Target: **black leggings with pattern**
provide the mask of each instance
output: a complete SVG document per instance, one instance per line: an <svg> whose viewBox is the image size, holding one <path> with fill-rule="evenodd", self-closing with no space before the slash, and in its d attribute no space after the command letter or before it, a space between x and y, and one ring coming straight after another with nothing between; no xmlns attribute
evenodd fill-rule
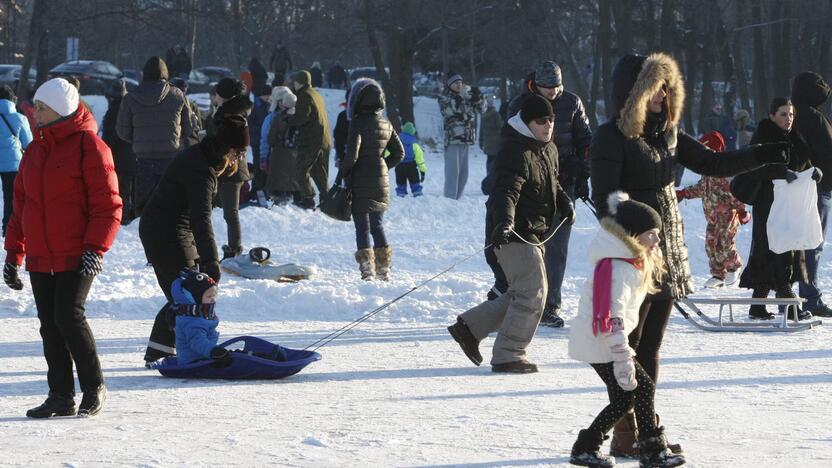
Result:
<svg viewBox="0 0 832 468"><path fill-rule="evenodd" d="M656 425L654 407L655 386L653 381L638 362L635 363L637 386L634 391L626 391L621 388L614 375L613 362L599 364L590 364L606 385L610 402L593 421L589 429L604 434L608 433L617 421L623 417L630 409L634 408L638 426L643 433L654 433Z"/></svg>

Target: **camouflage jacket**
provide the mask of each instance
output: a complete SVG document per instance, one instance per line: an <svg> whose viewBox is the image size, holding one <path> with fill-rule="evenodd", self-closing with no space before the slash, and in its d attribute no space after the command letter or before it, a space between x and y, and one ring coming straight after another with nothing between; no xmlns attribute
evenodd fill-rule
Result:
<svg viewBox="0 0 832 468"><path fill-rule="evenodd" d="M460 144L473 145L476 141L475 135L476 125L476 115L484 111L485 103L484 99L481 94L476 100L462 95L451 90L446 89L438 100L444 123L445 145Z"/></svg>
<svg viewBox="0 0 832 468"><path fill-rule="evenodd" d="M739 201L731 194L730 189L729 179L716 177L703 176L697 183L682 190L682 197L685 199L702 198L703 210L708 221L715 222L719 218L727 213L733 214L733 210L738 210L745 209L745 204Z"/></svg>

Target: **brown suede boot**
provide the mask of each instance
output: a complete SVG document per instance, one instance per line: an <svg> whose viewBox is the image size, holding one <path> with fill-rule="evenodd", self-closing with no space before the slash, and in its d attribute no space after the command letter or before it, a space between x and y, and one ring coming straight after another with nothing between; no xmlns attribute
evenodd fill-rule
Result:
<svg viewBox="0 0 832 468"><path fill-rule="evenodd" d="M375 277L375 263L374 254L373 249L367 248L358 250L355 254L355 258L359 265L362 280L370 281Z"/></svg>
<svg viewBox="0 0 832 468"><path fill-rule="evenodd" d="M610 455L616 457L639 458L638 439L638 431L635 418L635 414L631 410L614 425L612 439L610 445Z"/></svg>
<svg viewBox="0 0 832 468"><path fill-rule="evenodd" d="M384 247L376 248L374 249L375 261L375 269L376 277L384 281L389 281L389 275L392 259L392 249L389 245Z"/></svg>

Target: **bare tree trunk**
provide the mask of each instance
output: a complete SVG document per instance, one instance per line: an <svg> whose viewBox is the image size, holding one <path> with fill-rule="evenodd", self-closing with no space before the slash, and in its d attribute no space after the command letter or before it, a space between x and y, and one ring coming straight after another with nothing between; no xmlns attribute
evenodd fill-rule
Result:
<svg viewBox="0 0 832 468"><path fill-rule="evenodd" d="M632 18L634 6L633 0L618 0L613 3L612 11L614 16L616 28L616 41L618 53L621 56L632 52Z"/></svg>
<svg viewBox="0 0 832 468"><path fill-rule="evenodd" d="M754 58L753 65L753 77L752 79L755 91L755 102L754 104L755 114L759 116L766 115L766 109L769 100L768 89L768 80L766 70L765 53L761 28L757 27L752 30ZM752 0L751 7L752 24L757 24L761 23L761 0Z"/></svg>
<svg viewBox="0 0 832 468"><path fill-rule="evenodd" d="M373 16L375 13L372 0L364 0L364 12L363 19L365 23L369 48L375 64L377 75L382 77L382 85L389 102L395 103L392 105L388 105L386 109L389 120L396 128L400 128L401 122L397 105L394 104L398 102L398 96L394 89L390 84L390 79L387 74L384 61L379 43L376 34L376 30Z"/></svg>
<svg viewBox="0 0 832 468"><path fill-rule="evenodd" d="M557 20L548 21L553 30L554 36L568 62L568 66L570 73L575 79L574 85L576 90L579 95L585 98L589 95L586 84L580 72L580 67L574 53L574 48L569 46L575 42L570 42L565 35Z"/></svg>
<svg viewBox="0 0 832 468"><path fill-rule="evenodd" d="M659 49L664 52L671 53L673 49L673 39L675 12L675 0L663 0L662 5L662 10L660 26L661 30Z"/></svg>
<svg viewBox="0 0 832 468"><path fill-rule="evenodd" d="M613 61L611 43L612 0L599 0L600 13L599 38L601 61L601 69L599 72L603 79L604 86L602 88L604 95L604 111L607 119L612 118L615 111L615 106L612 100L612 77ZM597 82L601 83L600 78Z"/></svg>
<svg viewBox="0 0 832 468"><path fill-rule="evenodd" d="M683 42L684 46L686 99L684 117L684 128L693 133L695 128L694 125L694 103L696 102L695 89L695 85L697 78L697 71L700 70L700 63L697 44L698 44L697 31L688 31L685 35ZM684 16L685 23L698 29L696 18L697 13L695 5L685 3Z"/></svg>
<svg viewBox="0 0 832 468"><path fill-rule="evenodd" d="M234 59L236 63L236 71L242 69L245 63L243 41L244 31L243 33L242 16L242 9L241 0L231 0L230 6L231 8L231 15L232 33L234 45Z"/></svg>
<svg viewBox="0 0 832 468"><path fill-rule="evenodd" d="M45 25L46 17L46 0L34 0L33 8L28 37L24 54L24 60L21 69L21 75L16 92L18 98L22 101L29 98L28 82L27 78L38 46L46 33Z"/></svg>
<svg viewBox="0 0 832 468"><path fill-rule="evenodd" d="M745 64L744 50L745 50L742 31L734 31L733 34L732 46L735 63L735 70L741 108L746 110L752 115L752 121L755 117L755 109L751 109L751 94L748 87L748 82ZM745 0L735 0L735 21L744 16L745 8Z"/></svg>
<svg viewBox="0 0 832 468"><path fill-rule="evenodd" d="M588 115L592 128L597 128L598 124L597 115L597 104L599 99L599 95L602 67L602 50L607 46L601 42L608 37L609 23L604 20L608 18L608 2L601 0L599 3L599 17L598 26L594 35L592 79L587 110Z"/></svg>
<svg viewBox="0 0 832 468"><path fill-rule="evenodd" d="M832 70L830 70L830 42L832 42L832 37L830 37L830 28L828 25L825 27L821 27L819 37L820 38L818 56L817 62L818 66L817 72L828 79ZM832 14L832 0L826 0L823 10L824 12L821 18L829 18Z"/></svg>

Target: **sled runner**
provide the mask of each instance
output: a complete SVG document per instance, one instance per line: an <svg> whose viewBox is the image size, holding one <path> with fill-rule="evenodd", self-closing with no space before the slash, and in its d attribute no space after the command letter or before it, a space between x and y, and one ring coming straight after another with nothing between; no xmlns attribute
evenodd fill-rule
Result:
<svg viewBox="0 0 832 468"><path fill-rule="evenodd" d="M270 260L270 251L263 247L257 247L244 254L222 260L220 265L224 271L249 279L269 279L280 282L296 282L307 279L315 274L314 268L291 263L280 265L274 265Z"/></svg>
<svg viewBox="0 0 832 468"><path fill-rule="evenodd" d="M159 371L162 376L174 378L192 378L236 380L241 379L281 379L295 374L311 363L321 359L321 355L316 352L280 347L287 360L283 361L277 361L254 355L253 353L268 355L274 353L279 346L262 339L250 336L239 336L217 345L232 350L238 349L230 346L240 342L244 344L241 352L232 352L230 364L225 367L217 367L217 362L211 359L201 360L183 366L178 365L176 357L168 357L156 363L151 364L150 368Z"/></svg>
<svg viewBox="0 0 832 468"><path fill-rule="evenodd" d="M691 324L702 330L716 332L793 332L807 330L822 324L821 320L814 320L798 321L796 318L789 322L787 313L773 320L754 322L739 322L734 320L733 306L743 306L756 305L798 307L804 300L800 298L777 298L773 299L763 298L705 298L690 297L676 300L675 307ZM704 313L699 307L705 305L715 305L719 306L717 319L713 319Z"/></svg>

